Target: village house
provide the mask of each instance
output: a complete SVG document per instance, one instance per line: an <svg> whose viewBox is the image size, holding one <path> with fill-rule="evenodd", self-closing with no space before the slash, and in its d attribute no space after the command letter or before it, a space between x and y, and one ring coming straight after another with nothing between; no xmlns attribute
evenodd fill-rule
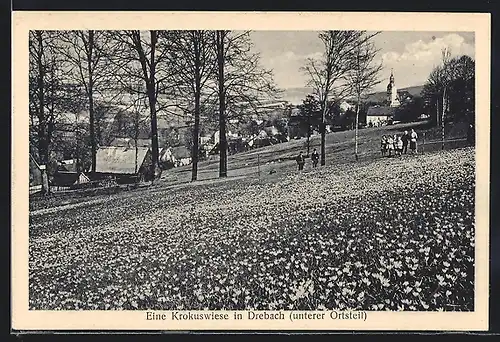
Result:
<svg viewBox="0 0 500 342"><path fill-rule="evenodd" d="M184 146L177 146L171 147L163 148L160 152L159 158L162 168L167 169L173 167L187 166L192 163L191 153L190 149Z"/></svg>
<svg viewBox="0 0 500 342"><path fill-rule="evenodd" d="M31 194L39 192L42 190L42 172L39 165L30 153L29 160L29 194Z"/></svg>
<svg viewBox="0 0 500 342"><path fill-rule="evenodd" d="M57 165L56 170L50 178L50 185L56 190L63 190L76 188L81 185L89 183L90 179L85 173L78 169L76 159L58 161Z"/></svg>
<svg viewBox="0 0 500 342"><path fill-rule="evenodd" d="M396 120L397 109L405 102L411 100L411 94L407 91L398 91L395 84L394 74L392 70L387 87L386 100L381 104L377 104L369 107L366 116L366 125L376 127L392 123Z"/></svg>
<svg viewBox="0 0 500 342"><path fill-rule="evenodd" d="M148 147L136 147L107 146L98 148L96 156L96 169L95 178L102 179L110 178L115 179L117 183L132 183L138 181L150 181L154 175L150 171L152 160L151 149Z"/></svg>
<svg viewBox="0 0 500 342"><path fill-rule="evenodd" d="M400 106L401 102L399 98L397 89L395 85L394 75L392 70L391 69L391 74L389 79L389 83L387 86L387 98L388 106L393 108L398 107Z"/></svg>
<svg viewBox="0 0 500 342"><path fill-rule="evenodd" d="M393 117L396 111L394 107L386 106L379 106L375 105L368 108L366 118L366 122L368 126L379 127L388 124Z"/></svg>
<svg viewBox="0 0 500 342"><path fill-rule="evenodd" d="M137 139L137 142L135 139L118 137L119 138L116 138L111 142L109 146L120 147L124 147L133 148L137 144L138 147L151 147L151 139Z"/></svg>

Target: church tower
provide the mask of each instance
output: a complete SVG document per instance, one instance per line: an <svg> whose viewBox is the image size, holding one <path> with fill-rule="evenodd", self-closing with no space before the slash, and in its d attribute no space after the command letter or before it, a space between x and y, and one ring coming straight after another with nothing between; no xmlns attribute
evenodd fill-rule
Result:
<svg viewBox="0 0 500 342"><path fill-rule="evenodd" d="M395 85L393 71L391 68L391 73L388 86L387 87L387 103L388 101L390 107L398 107L400 104L399 99L398 101L397 89Z"/></svg>

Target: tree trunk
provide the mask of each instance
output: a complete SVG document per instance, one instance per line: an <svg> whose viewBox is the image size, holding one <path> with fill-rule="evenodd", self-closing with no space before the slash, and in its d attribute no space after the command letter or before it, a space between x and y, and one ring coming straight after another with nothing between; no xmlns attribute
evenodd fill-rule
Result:
<svg viewBox="0 0 500 342"><path fill-rule="evenodd" d="M55 129L54 119L55 115L55 102L56 102L55 98L56 94L55 86L56 82L55 75L55 59L53 56L52 60L50 80L51 85L50 90L50 108L47 108L49 113L45 114L44 112L44 116L46 115L47 119L46 132L46 142L47 164L50 159L50 152L51 144L53 133Z"/></svg>
<svg viewBox="0 0 500 342"><path fill-rule="evenodd" d="M310 117L310 113L308 113L307 122L307 153L308 157L310 153L310 146L311 128Z"/></svg>
<svg viewBox="0 0 500 342"><path fill-rule="evenodd" d="M151 122L152 142L152 155L151 170L151 174L154 179L156 173L156 169L158 162L158 141L157 126L156 105L156 101L150 97L149 102Z"/></svg>
<svg viewBox="0 0 500 342"><path fill-rule="evenodd" d="M321 145L320 150L321 158L320 163L323 167L326 163L326 153L325 149L326 131L326 99L323 104L322 122L321 125Z"/></svg>
<svg viewBox="0 0 500 342"><path fill-rule="evenodd" d="M151 166L152 184L156 175L156 168L158 164L158 139L157 124L156 101L156 93L155 70L155 52L157 40L157 32L151 29L150 33L151 37L150 68L150 74L149 81L147 85L147 88L150 111L151 123L152 147L152 161Z"/></svg>
<svg viewBox="0 0 500 342"><path fill-rule="evenodd" d="M436 96L436 120L435 122L437 127L441 126L440 125L440 111L439 100L439 96Z"/></svg>
<svg viewBox="0 0 500 342"><path fill-rule="evenodd" d="M50 188L48 180L48 176L46 167L48 167L45 165L40 165L42 180L42 192L43 194L47 194L51 191L49 191Z"/></svg>
<svg viewBox="0 0 500 342"><path fill-rule="evenodd" d="M49 146L46 127L46 120L44 111L45 105L44 90L45 92L44 73L45 73L43 61L44 50L43 49L43 39L41 31L36 31L36 35L39 48L37 59L38 75L38 98L39 102L38 125L38 147L41 167L42 179L42 193L49 193L50 189L48 183L47 166L49 157L48 154L48 144Z"/></svg>
<svg viewBox="0 0 500 342"><path fill-rule="evenodd" d="M445 144L445 120L446 100L446 86L443 91L442 106L441 126L441 134L442 150L444 150Z"/></svg>
<svg viewBox="0 0 500 342"><path fill-rule="evenodd" d="M140 117L139 108L137 107L135 112L134 119L134 133L135 153L135 173L137 176L138 168L138 147L139 129ZM140 92L140 88L139 85L137 90L138 96L138 101L140 101L140 97L139 92Z"/></svg>
<svg viewBox="0 0 500 342"><path fill-rule="evenodd" d="M138 153L137 138L135 141L135 174L137 174L138 168Z"/></svg>
<svg viewBox="0 0 500 342"><path fill-rule="evenodd" d="M80 152L80 145L79 147L81 137L79 123L77 119L75 130L76 132L75 156L76 162L75 160L76 165L76 169L77 175L80 171L80 164L83 164L81 163Z"/></svg>
<svg viewBox="0 0 500 342"><path fill-rule="evenodd" d="M355 130L355 160L358 161L358 135L359 117L359 111L360 103L358 99L358 101L356 111Z"/></svg>
<svg viewBox="0 0 500 342"><path fill-rule="evenodd" d="M89 51L87 57L89 78L88 81L89 82L88 87L89 114L89 126L91 145L92 173L95 173L96 169L96 154L97 149L95 133L95 128L93 92L93 88L94 84L93 76L92 61L94 45L94 31L90 30L89 33Z"/></svg>
<svg viewBox="0 0 500 342"><path fill-rule="evenodd" d="M227 177L227 142L226 131L225 100L224 77L224 38L225 34L224 31L217 31L216 34L218 73L218 84L219 106L219 154L220 158L219 163L219 178Z"/></svg>
<svg viewBox="0 0 500 342"><path fill-rule="evenodd" d="M199 154L199 142L200 120L200 109L201 87L201 83L200 70L201 66L200 53L200 43L197 36L195 36L193 41L195 57L195 66L194 70L195 72L194 78L195 84L195 94L194 122L193 137L192 160L192 181L196 181L197 179L198 164Z"/></svg>
<svg viewBox="0 0 500 342"><path fill-rule="evenodd" d="M91 147L92 169L91 167L92 173L96 173L96 162L97 146L95 134L95 129L94 108L94 104L92 92L94 91L92 89L93 85L89 85L89 117L90 125L89 130L91 143Z"/></svg>
<svg viewBox="0 0 500 342"><path fill-rule="evenodd" d="M197 109L199 112L199 101L195 100L195 115L193 132L193 136L192 159L192 181L196 181L197 179L198 164L199 150L199 135L200 123L199 114L196 114Z"/></svg>
<svg viewBox="0 0 500 342"><path fill-rule="evenodd" d="M136 124L134 140L135 146L135 174L137 174L138 170L138 127L137 118L138 114L136 114Z"/></svg>

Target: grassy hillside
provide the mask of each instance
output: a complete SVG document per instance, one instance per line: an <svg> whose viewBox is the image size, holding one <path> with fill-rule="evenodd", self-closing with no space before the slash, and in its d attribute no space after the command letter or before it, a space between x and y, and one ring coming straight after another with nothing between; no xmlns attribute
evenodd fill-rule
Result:
<svg viewBox="0 0 500 342"><path fill-rule="evenodd" d="M439 128L431 127L425 122L401 124L376 128L359 129L359 162L354 161L354 131L333 132L326 135L326 165L336 167L345 164L362 164L382 159L380 152L380 137L385 134L399 134L406 130L415 129L420 136L419 141L421 145L425 132L425 138L427 143L434 141L439 143L428 144L419 149L426 152L436 151L441 149L440 139L441 133ZM279 179L296 173L297 166L294 157L301 151L306 155L306 138L285 143L255 149L247 152L235 154L228 157L228 179L250 178L271 179ZM49 197L30 197L30 210L41 210L62 205L70 205L87 201L101 201L101 198L110 198L114 192L122 192L124 189L112 188L96 192L82 193L84 192L66 194L56 193ZM191 178L191 166L186 166L163 171L162 179L156 183L155 188L162 188L190 184ZM198 183L194 182L193 186L201 182L224 182L228 180L218 178L219 161L218 156L212 156L211 160L200 162L198 169ZM462 138L466 136L466 124L458 124L446 126L446 139L457 138ZM320 152L320 136L313 136L311 140L311 152L315 147ZM455 142L444 145L446 149L466 146L465 142ZM312 169L311 161L307 158L305 168L306 173ZM134 196L135 192L143 190L130 188L130 196ZM408 159L412 156L403 156L402 159Z"/></svg>
<svg viewBox="0 0 500 342"><path fill-rule="evenodd" d="M178 187L157 187L108 196L87 206L31 215L29 250L29 308L47 310L59 309L142 310L243 310L313 310L474 311L474 148L433 152L408 158L375 159L352 163L340 163L309 171L260 179L249 177L217 183L208 182L185 184ZM330 149L341 148L336 144L330 144Z"/></svg>
<svg viewBox="0 0 500 342"><path fill-rule="evenodd" d="M260 170L261 177L278 177L284 173L295 172L296 164L293 158L301 151L306 155L307 147L306 138L285 143L264 147L233 155L228 157L228 176L232 177L247 176L256 176ZM428 122L420 122L372 128L360 129L358 142L359 160L366 162L381 158L380 153L380 137L385 134L399 134L412 128L419 134L421 143L425 132L426 142L440 140L440 129L431 127ZM326 165L336 165L355 162L354 154L355 136L354 130L335 132L326 135ZM199 166L199 180L218 178L219 159L214 155L212 160L201 162ZM164 179L168 182L188 182L191 177L191 166L164 171ZM466 134L466 127L461 124L456 125L450 125L446 127L446 138L464 138ZM314 147L320 152L320 135L311 138L311 153ZM441 148L440 144L425 145L425 151L430 152ZM453 148L466 145L464 142L446 144L445 148ZM311 169L311 163L307 160L305 169ZM276 171L273 175L268 174L271 170Z"/></svg>

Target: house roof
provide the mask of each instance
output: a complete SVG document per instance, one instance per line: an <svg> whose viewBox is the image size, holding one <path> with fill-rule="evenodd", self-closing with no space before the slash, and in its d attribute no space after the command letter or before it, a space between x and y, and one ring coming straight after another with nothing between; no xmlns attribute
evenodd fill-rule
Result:
<svg viewBox="0 0 500 342"><path fill-rule="evenodd" d="M58 171L65 171L76 172L76 160L72 159L68 159L70 160L61 160L57 168Z"/></svg>
<svg viewBox="0 0 500 342"><path fill-rule="evenodd" d="M105 147L101 147L97 150L96 159L96 172L101 173L135 174L136 172L135 168L136 164L136 150L134 147L130 148L124 147L109 146ZM149 149L148 147L137 147L137 168L140 168L144 161Z"/></svg>
<svg viewBox="0 0 500 342"><path fill-rule="evenodd" d="M373 106L369 107L367 112L367 116L390 116L394 115L395 111L395 109L394 107L384 106Z"/></svg>
<svg viewBox="0 0 500 342"><path fill-rule="evenodd" d="M38 164L31 154L30 153L29 168L30 182L30 186L42 185L42 176L41 171Z"/></svg>
<svg viewBox="0 0 500 342"><path fill-rule="evenodd" d="M267 126L269 127L264 127L263 129L268 136L274 136L279 134L279 133L278 129L274 126Z"/></svg>
<svg viewBox="0 0 500 342"><path fill-rule="evenodd" d="M178 146L174 147L163 148L159 155L160 156L160 160L165 161L172 161L179 160L187 158L191 158L191 153L189 149L187 147L183 146Z"/></svg>
<svg viewBox="0 0 500 342"><path fill-rule="evenodd" d="M66 171L59 171L54 174L52 178L51 183L52 185L61 186L68 186L72 185L76 183L80 175L76 172Z"/></svg>
<svg viewBox="0 0 500 342"><path fill-rule="evenodd" d="M135 140L131 138L122 138L118 137L113 140L110 144L110 146L121 147L135 147ZM149 139L138 139L137 142L137 146L140 147L150 147L151 145L151 140Z"/></svg>
<svg viewBox="0 0 500 342"><path fill-rule="evenodd" d="M183 146L178 146L176 147L172 147L171 149L171 153L177 158L189 158L191 157L191 153L189 149L187 147Z"/></svg>

